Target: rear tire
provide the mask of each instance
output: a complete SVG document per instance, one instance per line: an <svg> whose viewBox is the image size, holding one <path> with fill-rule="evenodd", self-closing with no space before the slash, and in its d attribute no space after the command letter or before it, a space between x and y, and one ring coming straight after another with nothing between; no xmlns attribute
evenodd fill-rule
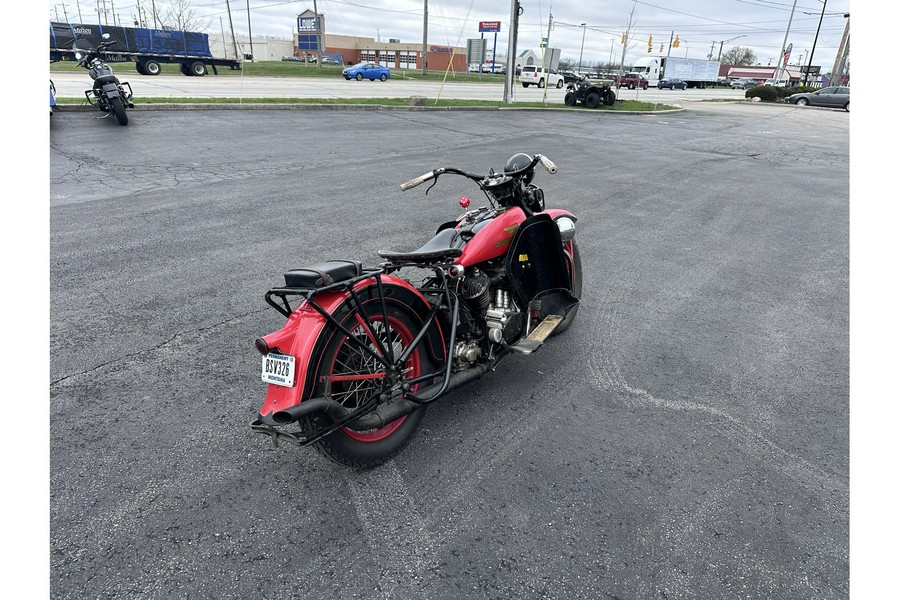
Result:
<svg viewBox="0 0 900 600"><path fill-rule="evenodd" d="M603 97L603 104L607 106L615 105L616 98L615 94L610 88Z"/></svg>
<svg viewBox="0 0 900 600"><path fill-rule="evenodd" d="M586 97L584 102L586 107L591 109L595 108L599 105L601 100L599 94L595 92L590 92Z"/></svg>
<svg viewBox="0 0 900 600"><path fill-rule="evenodd" d="M849 105L850 106L849 100L843 107L845 111L849 113L850 111Z"/></svg>
<svg viewBox="0 0 900 600"><path fill-rule="evenodd" d="M557 90L558 89L561 89L563 86L563 80L559 80L556 85Z"/></svg>
<svg viewBox="0 0 900 600"><path fill-rule="evenodd" d="M109 98L109 105L111 110L114 114L119 124L124 126L128 124L128 118L123 99L120 97Z"/></svg>
<svg viewBox="0 0 900 600"><path fill-rule="evenodd" d="M366 469L382 464L400 452L409 442L425 416L426 406L421 407L377 430L356 431L347 427L328 436L315 444L317 450L332 461L358 469ZM325 390L324 376L330 378L332 398L351 409L359 406L367 396L379 389L382 380L371 376L384 372L384 367L362 351L340 332L334 332L318 365L314 397L323 397ZM420 327L416 320L390 303L387 308L389 328L395 356L412 342ZM406 366L409 370L405 377L412 378L434 371L434 367L426 349L426 342L421 344L412 352ZM355 338L364 342L375 351L377 347L358 322L355 310L343 323ZM386 346L386 335L380 310L371 310L371 315L373 332ZM313 431L331 423L330 417L321 414L306 418L303 425Z"/></svg>
<svg viewBox="0 0 900 600"><path fill-rule="evenodd" d="M363 80L363 76L362 73L357 73L356 77L355 77L357 81L361 81Z"/></svg>
<svg viewBox="0 0 900 600"><path fill-rule="evenodd" d="M539 89L545 87L545 83L544 79L540 79L537 85Z"/></svg>
<svg viewBox="0 0 900 600"><path fill-rule="evenodd" d="M189 67L193 76L203 76L207 74L207 70L205 64L199 61L194 61L196 62L191 63Z"/></svg>

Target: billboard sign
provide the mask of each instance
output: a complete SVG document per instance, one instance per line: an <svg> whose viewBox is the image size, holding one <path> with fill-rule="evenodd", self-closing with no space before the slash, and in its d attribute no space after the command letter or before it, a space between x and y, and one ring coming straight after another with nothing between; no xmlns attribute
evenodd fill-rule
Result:
<svg viewBox="0 0 900 600"><path fill-rule="evenodd" d="M479 32L500 32L501 22L497 21L480 21L479 24Z"/></svg>

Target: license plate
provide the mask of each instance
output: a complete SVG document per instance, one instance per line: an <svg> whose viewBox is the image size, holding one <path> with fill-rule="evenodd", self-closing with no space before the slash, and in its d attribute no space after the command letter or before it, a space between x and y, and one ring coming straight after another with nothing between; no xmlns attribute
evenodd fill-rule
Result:
<svg viewBox="0 0 900 600"><path fill-rule="evenodd" d="M262 381L279 386L292 387L294 382L295 357L290 355L272 354L268 354L262 358Z"/></svg>

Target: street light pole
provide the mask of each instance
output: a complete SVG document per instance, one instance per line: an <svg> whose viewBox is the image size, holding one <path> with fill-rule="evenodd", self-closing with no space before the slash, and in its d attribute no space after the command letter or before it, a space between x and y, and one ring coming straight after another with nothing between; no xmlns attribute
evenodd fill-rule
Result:
<svg viewBox="0 0 900 600"><path fill-rule="evenodd" d="M579 75L581 75L583 52L586 30L586 23L582 23L581 25L583 28L583 37L581 46L581 50L579 58Z"/></svg>
<svg viewBox="0 0 900 600"><path fill-rule="evenodd" d="M720 61L723 49L724 43L727 43L743 37L747 37L747 35L741 35L730 39L726 40L720 42L720 48L718 56L717 61Z"/></svg>
<svg viewBox="0 0 900 600"><path fill-rule="evenodd" d="M826 5L827 5L827 0L823 0L823 5L817 30L811 50L808 58L808 62L806 71L804 74L803 85L806 86L807 84L812 61L816 46L817 41L821 27Z"/></svg>
<svg viewBox="0 0 900 600"><path fill-rule="evenodd" d="M794 13L796 8L797 0L794 0L791 11L780 55L779 55L777 67L773 76L776 81L781 79L782 67L784 61L785 51L787 46L787 42Z"/></svg>

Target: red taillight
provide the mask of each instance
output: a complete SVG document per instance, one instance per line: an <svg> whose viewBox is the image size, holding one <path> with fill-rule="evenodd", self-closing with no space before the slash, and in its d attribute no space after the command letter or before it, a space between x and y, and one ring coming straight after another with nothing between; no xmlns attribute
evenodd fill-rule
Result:
<svg viewBox="0 0 900 600"><path fill-rule="evenodd" d="M269 349L268 345L263 338L257 338L255 341L255 348L259 351L261 355L265 356L269 353Z"/></svg>

